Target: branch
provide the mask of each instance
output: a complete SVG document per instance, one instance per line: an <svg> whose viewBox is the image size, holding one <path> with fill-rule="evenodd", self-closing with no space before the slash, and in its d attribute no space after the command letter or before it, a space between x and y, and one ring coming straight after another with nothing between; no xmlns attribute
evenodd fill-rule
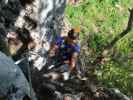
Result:
<svg viewBox="0 0 133 100"><path fill-rule="evenodd" d="M130 14L129 17L128 23L126 29L119 34L106 46L104 48L101 54L101 55L98 56L95 60L93 64L94 65L96 65L102 62L103 62L107 55L109 55L110 48L111 50L115 44L122 38L130 32L133 26L133 8L131 9L129 9Z"/></svg>
<svg viewBox="0 0 133 100"><path fill-rule="evenodd" d="M105 49L111 49L116 43L118 41L131 31L131 30L133 26L133 8L131 9L129 9L130 14L127 26L127 28L113 39L108 45Z"/></svg>

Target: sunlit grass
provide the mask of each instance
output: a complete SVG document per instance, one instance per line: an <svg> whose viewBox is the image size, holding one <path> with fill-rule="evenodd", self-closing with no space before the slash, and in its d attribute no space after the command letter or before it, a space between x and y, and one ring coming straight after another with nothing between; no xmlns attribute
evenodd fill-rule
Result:
<svg viewBox="0 0 133 100"><path fill-rule="evenodd" d="M128 9L133 7L133 0L84 0L84 2L83 2L77 6L69 5L67 6L66 11L66 15L72 25L72 26L76 26L80 25L81 29L82 29L81 34L82 38L88 34L93 34L94 36L95 37L91 39L90 48L92 48L96 49L97 54L99 53L102 47L98 47L106 44L110 41L121 32L126 28L127 23L129 14ZM101 74L99 76L97 71L97 73L99 80L101 80L106 86L111 87L119 88L122 92L131 96L133 92L133 75L131 74L133 71L133 60L128 60L121 62L123 63L124 62L128 64L119 64L113 61L110 61L99 70ZM121 55L126 57L127 56L129 52L133 52L133 29L131 32L116 43L115 46L114 46ZM80 39L83 41L84 41L84 39Z"/></svg>

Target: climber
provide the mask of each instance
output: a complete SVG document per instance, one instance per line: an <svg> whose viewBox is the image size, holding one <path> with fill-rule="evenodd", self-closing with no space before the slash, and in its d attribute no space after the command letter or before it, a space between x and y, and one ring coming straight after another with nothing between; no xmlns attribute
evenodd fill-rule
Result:
<svg viewBox="0 0 133 100"><path fill-rule="evenodd" d="M62 74L65 80L67 80L68 79L70 74L73 73L74 70L76 66L78 58L80 51L80 46L78 42L79 38L79 36L80 28L74 28L69 31L67 36L65 37L57 36L54 43L52 44L50 49L49 52L49 57L52 57L57 56L55 57L59 56L57 57L62 60L59 60L63 63L62 66L63 64L64 73Z"/></svg>
<svg viewBox="0 0 133 100"><path fill-rule="evenodd" d="M6 37L7 39L7 45L9 49L9 51L11 55L15 61L21 58L21 54L26 53L24 52L28 49L30 49L34 48L35 43L34 42L30 35L29 31L27 29L23 28L17 28L15 29L17 30L8 32Z"/></svg>
<svg viewBox="0 0 133 100"><path fill-rule="evenodd" d="M28 57L28 51L33 49L35 45L34 41L33 40L30 35L29 31L27 29L23 28L16 28L13 32L12 30L7 33L6 37L7 41L6 40L7 47L9 50L9 52L11 56L15 62L15 64L16 64L20 67L24 74L27 79L29 80L29 76L28 74L29 72L28 73L29 68L28 70L29 66L28 63L29 63L28 59L27 55Z"/></svg>

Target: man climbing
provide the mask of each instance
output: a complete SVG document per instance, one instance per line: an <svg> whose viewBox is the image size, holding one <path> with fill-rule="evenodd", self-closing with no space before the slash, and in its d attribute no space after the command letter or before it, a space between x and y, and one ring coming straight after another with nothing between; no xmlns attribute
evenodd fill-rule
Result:
<svg viewBox="0 0 133 100"><path fill-rule="evenodd" d="M33 40L30 35L29 31L27 29L23 28L17 28L13 31L8 32L6 37L7 39L7 45L10 53L13 59L16 61L20 59L21 59L22 55L22 54L26 52L26 50L34 48L35 44Z"/></svg>
<svg viewBox="0 0 133 100"><path fill-rule="evenodd" d="M59 58L62 63L64 71L64 73L62 74L64 78L64 80L67 80L69 78L70 72L71 74L74 70L76 66L78 58L80 51L80 46L78 42L79 38L79 36L80 28L74 28L69 31L67 36L65 37L57 36L54 43L52 44L50 49L49 52L49 57L53 57L56 56L57 58L55 59L58 59Z"/></svg>

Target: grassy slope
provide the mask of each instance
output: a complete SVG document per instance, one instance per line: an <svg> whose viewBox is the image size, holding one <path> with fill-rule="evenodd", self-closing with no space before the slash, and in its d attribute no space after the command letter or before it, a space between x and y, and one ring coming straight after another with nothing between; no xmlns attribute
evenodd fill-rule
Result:
<svg viewBox="0 0 133 100"><path fill-rule="evenodd" d="M129 13L127 9L133 7L133 0L83 0L85 1L76 6L68 5L66 9L66 15L73 27L74 26L80 25L82 30L81 35L82 37L86 36L83 34L93 34L95 33L103 37L97 41L104 42L110 41L119 33L125 28L127 23ZM101 70L96 73L98 76L99 80L101 80L106 86L111 87L119 88L121 91L129 95L133 95L133 73L132 75L133 69L133 61L128 61L128 63L120 65L113 61L109 61L106 65L102 66ZM115 47L120 54L121 52L121 55L126 56L129 52L133 52L133 31L131 31L131 32L119 41L117 43L115 46ZM91 42L93 42L90 48L93 47L96 49L98 49L97 44L97 42L93 41ZM98 74L98 72L100 73L102 74Z"/></svg>

